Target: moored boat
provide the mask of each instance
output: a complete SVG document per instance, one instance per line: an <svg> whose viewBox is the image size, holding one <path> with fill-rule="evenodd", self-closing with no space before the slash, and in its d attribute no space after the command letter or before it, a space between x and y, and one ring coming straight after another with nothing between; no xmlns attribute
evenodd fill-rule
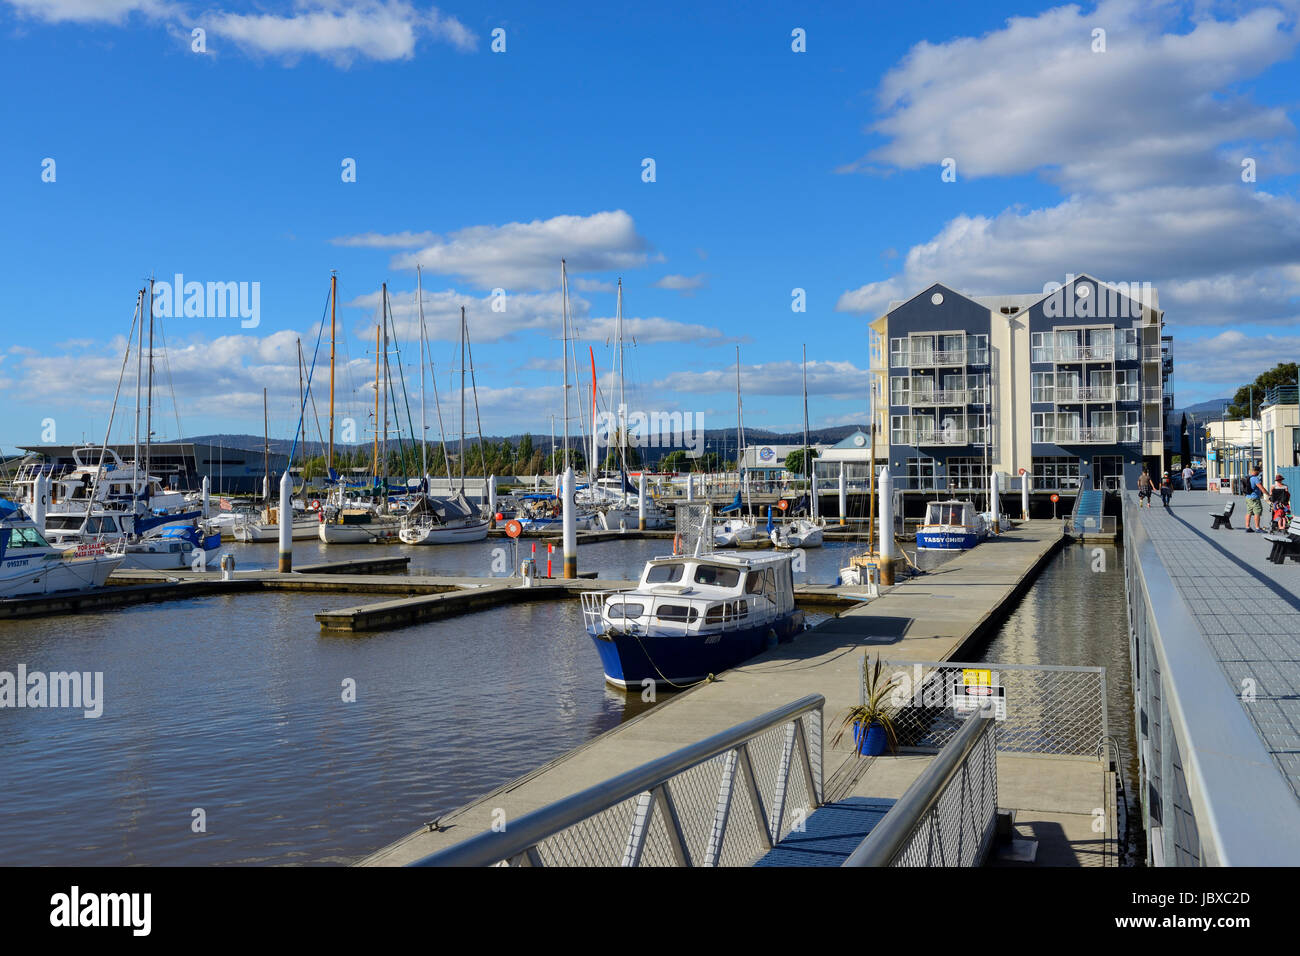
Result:
<svg viewBox="0 0 1300 956"><path fill-rule="evenodd" d="M972 549L981 542L987 534L987 526L984 518L969 500L951 500L929 502L925 517L916 534L917 547L921 550L945 550L960 551Z"/></svg>
<svg viewBox="0 0 1300 956"><path fill-rule="evenodd" d="M87 543L63 549L51 546L31 520L26 518L15 503L0 499L0 598L28 597L67 591L80 591L104 586L112 572L122 565L124 557L121 553L101 543Z"/></svg>
<svg viewBox="0 0 1300 956"><path fill-rule="evenodd" d="M718 552L691 557L677 556L654 558L646 564L639 585L631 590L582 593L584 624L600 655L606 681L621 688L641 686L645 680L668 685L690 684L738 664L778 642L790 640L804 629L804 613L794 605L792 555L775 553L749 555Z"/></svg>

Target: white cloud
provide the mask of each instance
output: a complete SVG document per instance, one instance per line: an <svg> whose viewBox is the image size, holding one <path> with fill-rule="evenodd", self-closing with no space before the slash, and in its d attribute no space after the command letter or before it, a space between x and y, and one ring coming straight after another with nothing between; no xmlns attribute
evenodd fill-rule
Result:
<svg viewBox="0 0 1300 956"><path fill-rule="evenodd" d="M75 22L99 22L119 24L126 20L131 13L139 13L154 19L176 11L176 5L166 0L5 0L19 15L41 20L50 23Z"/></svg>
<svg viewBox="0 0 1300 956"><path fill-rule="evenodd" d="M1262 106L1235 90L1236 85L1291 57L1297 41L1294 22L1281 10L1265 7L1226 21L1196 14L1194 27L1185 33L1168 32L1187 11L1184 4L1107 0L1088 12L1075 5L1058 7L1034 17L1011 17L1002 29L938 44L918 43L881 81L876 102L883 116L869 128L888 140L843 170L936 167L945 157L956 159L958 179L1046 172L1071 189L1121 189L1160 184L1224 182L1239 175L1241 151L1227 144L1260 143L1295 132L1283 108ZM1106 52L1092 51L1092 31L1099 26L1107 31Z"/></svg>
<svg viewBox="0 0 1300 956"><path fill-rule="evenodd" d="M408 249L440 240L436 233L429 232L405 232L385 234L371 232L357 235L333 238L329 241L335 246L361 248L383 248Z"/></svg>
<svg viewBox="0 0 1300 956"><path fill-rule="evenodd" d="M436 239L422 248L394 257L392 268L413 270L420 264L426 272L460 277L481 288L528 289L532 290L557 288L560 283L560 260L565 257L571 281L577 274L637 268L647 263L650 245L637 231L632 216L621 210L599 212L589 216L567 215L528 222L513 222L498 226L473 226Z"/></svg>
<svg viewBox="0 0 1300 956"><path fill-rule="evenodd" d="M708 277L703 274L688 276L676 274L668 274L653 282L654 287L662 289L678 291L683 295L689 296L695 291L706 286Z"/></svg>
<svg viewBox="0 0 1300 956"><path fill-rule="evenodd" d="M1280 363L1294 361L1300 353L1300 335L1276 334L1248 335L1237 329L1229 329L1215 335L1199 339L1176 339L1174 343L1175 373L1175 397L1179 406L1228 395Z"/></svg>
<svg viewBox="0 0 1300 956"><path fill-rule="evenodd" d="M1297 310L1286 299L1300 293L1300 204L1288 197L1273 196L1240 184L1228 186L1161 187L1096 196L1076 196L1056 206L1029 211L1009 209L994 217L958 215L930 240L909 249L900 274L841 294L837 310L880 314L891 300L909 298L936 280L969 294L1040 291L1046 281L1063 281L1067 273L1088 272L1107 282L1151 282L1161 292L1161 305L1172 322L1210 325L1248 316L1253 321L1275 321L1292 317Z"/></svg>
<svg viewBox="0 0 1300 956"><path fill-rule="evenodd" d="M165 22L169 32L189 46L191 28L198 25L214 38L224 38L251 55L279 57L291 61L304 55L316 55L343 67L360 58L385 61L412 59L421 38L428 37L465 52L477 49L478 37L456 18L442 13L435 7L420 9L407 0L295 0L293 13L244 13L212 8L192 15L185 6L172 0L4 0L21 15L51 23L122 23L133 13Z"/></svg>
<svg viewBox="0 0 1300 956"><path fill-rule="evenodd" d="M442 15L435 7L422 12L404 0L315 0L298 4L299 9L291 15L209 12L198 18L197 23L216 36L230 39L250 53L288 57L306 54L318 55L344 65L359 56L380 61L412 59L419 37L426 34L466 52L474 49L478 39L455 18Z"/></svg>

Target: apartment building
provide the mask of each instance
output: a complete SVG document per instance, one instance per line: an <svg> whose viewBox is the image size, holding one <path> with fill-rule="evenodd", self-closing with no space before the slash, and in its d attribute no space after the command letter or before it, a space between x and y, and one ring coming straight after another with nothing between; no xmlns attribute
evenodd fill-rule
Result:
<svg viewBox="0 0 1300 956"><path fill-rule="evenodd" d="M1172 352L1169 337L1161 337L1162 316L1153 287L1107 283L1082 274L1045 293L971 297L938 282L904 302L895 303L870 325L875 427L888 439L890 464L897 486L912 491L978 491L986 488L990 470L1007 475L1009 488L1028 472L1034 493L1074 492L1081 488L1114 489L1135 487L1144 462L1155 472L1165 466L1164 421L1172 400Z"/></svg>

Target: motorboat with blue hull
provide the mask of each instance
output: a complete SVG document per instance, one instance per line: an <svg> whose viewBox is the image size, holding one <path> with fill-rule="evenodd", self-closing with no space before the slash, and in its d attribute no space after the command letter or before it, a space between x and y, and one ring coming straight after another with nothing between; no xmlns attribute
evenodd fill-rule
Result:
<svg viewBox="0 0 1300 956"><path fill-rule="evenodd" d="M647 562L638 586L629 590L582 594L584 624L600 655L606 681L620 688L638 688L648 680L664 686L688 685L732 667L781 642L789 641L804 630L804 613L794 605L792 557L789 553L747 554L720 552L689 556L658 557Z"/></svg>
<svg viewBox="0 0 1300 956"><path fill-rule="evenodd" d="M953 500L929 502L924 522L919 526L916 534L917 548L921 550L965 551L974 548L987 536L988 526L984 517L969 500Z"/></svg>

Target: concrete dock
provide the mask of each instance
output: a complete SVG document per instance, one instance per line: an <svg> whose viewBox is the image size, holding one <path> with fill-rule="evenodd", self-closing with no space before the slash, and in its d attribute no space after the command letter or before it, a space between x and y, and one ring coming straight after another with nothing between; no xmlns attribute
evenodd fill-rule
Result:
<svg viewBox="0 0 1300 956"><path fill-rule="evenodd" d="M1006 612L1064 541L1059 522L1030 522L948 562L939 569L893 587L868 604L856 606L799 637L662 703L565 755L440 818L440 831L419 830L370 856L361 865L402 865L489 829L498 808L512 819L809 694L823 694L828 702L823 717L824 739L829 742L845 709L858 703L863 650L901 660L965 659L992 633ZM1100 761L1008 758L1004 806L1019 810L1017 824L1023 834L1034 833L1047 842L1039 861L1083 864L1104 857L1098 846L1113 847L1116 836L1113 821L1101 836L1092 831L1093 810L1103 806L1109 771ZM851 739L825 752L826 800L830 802L858 795L886 799L901 792L930 758L907 755L860 758L851 753Z"/></svg>

